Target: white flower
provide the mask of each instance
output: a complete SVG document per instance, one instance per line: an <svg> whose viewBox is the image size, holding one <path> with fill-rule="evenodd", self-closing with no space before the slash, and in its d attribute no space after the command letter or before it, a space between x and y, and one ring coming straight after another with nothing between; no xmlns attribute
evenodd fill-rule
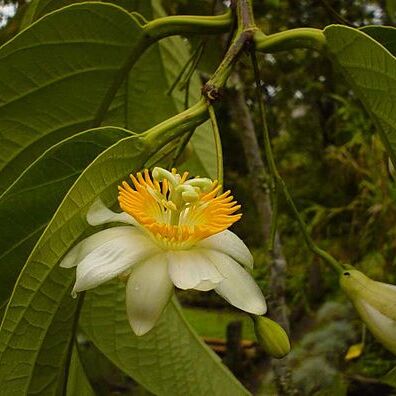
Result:
<svg viewBox="0 0 396 396"><path fill-rule="evenodd" d="M389 284L375 281L369 278L359 271L352 269L343 272L340 278L340 283L341 287L351 300L362 320L374 336L386 348L394 354L396 354L396 286Z"/></svg>
<svg viewBox="0 0 396 396"><path fill-rule="evenodd" d="M138 335L143 335L153 328L173 294L174 285L181 289L214 290L234 306L259 316L266 312L266 304L262 293L249 273L244 270L240 264L252 269L253 259L246 245L233 233L226 229L242 216L234 213L239 209L229 191L218 196L220 186L206 178L194 178L187 181L187 171L181 177L174 169L170 172L160 168L154 168L151 179L148 170L131 177L134 189L125 181L119 188L119 201L123 213L112 212L100 201L96 201L87 214L88 224L95 225L118 222L128 224L101 231L85 239L67 253L60 265L65 268L77 267L73 294L93 288L117 276L127 279L126 294L127 315L133 331Z"/></svg>

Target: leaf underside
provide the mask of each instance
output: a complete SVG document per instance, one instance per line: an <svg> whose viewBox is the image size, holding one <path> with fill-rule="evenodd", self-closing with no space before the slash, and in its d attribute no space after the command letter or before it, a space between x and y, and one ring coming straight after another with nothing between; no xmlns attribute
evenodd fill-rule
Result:
<svg viewBox="0 0 396 396"><path fill-rule="evenodd" d="M84 331L100 350L107 356L119 367L154 394L164 395L245 395L249 394L221 363L219 357L200 341L195 333L186 323L176 301L172 301L168 306L156 327L145 336L137 337L132 333L126 316L125 303L125 286L119 282L113 281L87 293L81 317L81 324Z"/></svg>
<svg viewBox="0 0 396 396"><path fill-rule="evenodd" d="M366 34L356 29L337 25L332 25L323 30L327 40L328 48L331 58L340 69L358 97L362 102L375 123L382 140L394 165L396 165L396 59L386 48Z"/></svg>
<svg viewBox="0 0 396 396"><path fill-rule="evenodd" d="M76 179L95 157L117 141L131 134L127 131L119 128L109 127L104 127L86 131L65 140L50 148L27 168L22 174L0 197L0 234L8 237L0 239L0 269L1 273L0 306L10 296L12 288L23 265L26 261L31 251L64 197Z"/></svg>

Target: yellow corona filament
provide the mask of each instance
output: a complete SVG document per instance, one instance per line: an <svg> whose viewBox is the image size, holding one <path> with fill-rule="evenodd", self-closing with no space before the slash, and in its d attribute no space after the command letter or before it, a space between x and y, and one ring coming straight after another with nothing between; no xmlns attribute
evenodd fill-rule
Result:
<svg viewBox="0 0 396 396"><path fill-rule="evenodd" d="M177 249L186 249L198 241L224 230L240 219L241 214L234 214L240 208L229 191L219 195L221 188L216 181L212 182L208 179L195 178L187 180L189 172L185 172L182 176L178 175L176 169L169 172L159 181L151 177L147 169L142 173L138 172L136 176L130 175L133 187L125 181L119 187L119 203L122 210L134 217L140 225L144 227L155 240L168 248ZM183 191L188 191L189 198L183 195ZM197 186L202 184L208 187L202 188Z"/></svg>

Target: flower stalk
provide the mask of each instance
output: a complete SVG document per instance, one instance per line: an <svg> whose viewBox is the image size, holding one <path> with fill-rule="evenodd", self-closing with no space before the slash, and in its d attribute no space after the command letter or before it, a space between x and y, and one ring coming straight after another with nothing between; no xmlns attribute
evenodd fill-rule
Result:
<svg viewBox="0 0 396 396"><path fill-rule="evenodd" d="M232 71L234 65L238 59L242 51L252 42L254 33L258 30L254 22L254 19L251 0L240 0L236 2L237 28L230 45L222 61L217 69L204 87L203 92L209 102L216 101L220 96L220 91L224 86Z"/></svg>
<svg viewBox="0 0 396 396"><path fill-rule="evenodd" d="M216 149L217 171L217 180L219 181L220 185L223 185L223 159L222 148L219 129L215 112L213 107L209 102L208 109L208 110L212 126L212 128L215 144Z"/></svg>

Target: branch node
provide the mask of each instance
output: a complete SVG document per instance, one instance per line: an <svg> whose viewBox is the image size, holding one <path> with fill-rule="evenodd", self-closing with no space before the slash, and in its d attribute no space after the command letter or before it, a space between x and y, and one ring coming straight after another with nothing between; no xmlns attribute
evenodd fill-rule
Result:
<svg viewBox="0 0 396 396"><path fill-rule="evenodd" d="M214 103L220 100L224 95L224 89L216 86L208 82L202 87L202 94L210 104Z"/></svg>

